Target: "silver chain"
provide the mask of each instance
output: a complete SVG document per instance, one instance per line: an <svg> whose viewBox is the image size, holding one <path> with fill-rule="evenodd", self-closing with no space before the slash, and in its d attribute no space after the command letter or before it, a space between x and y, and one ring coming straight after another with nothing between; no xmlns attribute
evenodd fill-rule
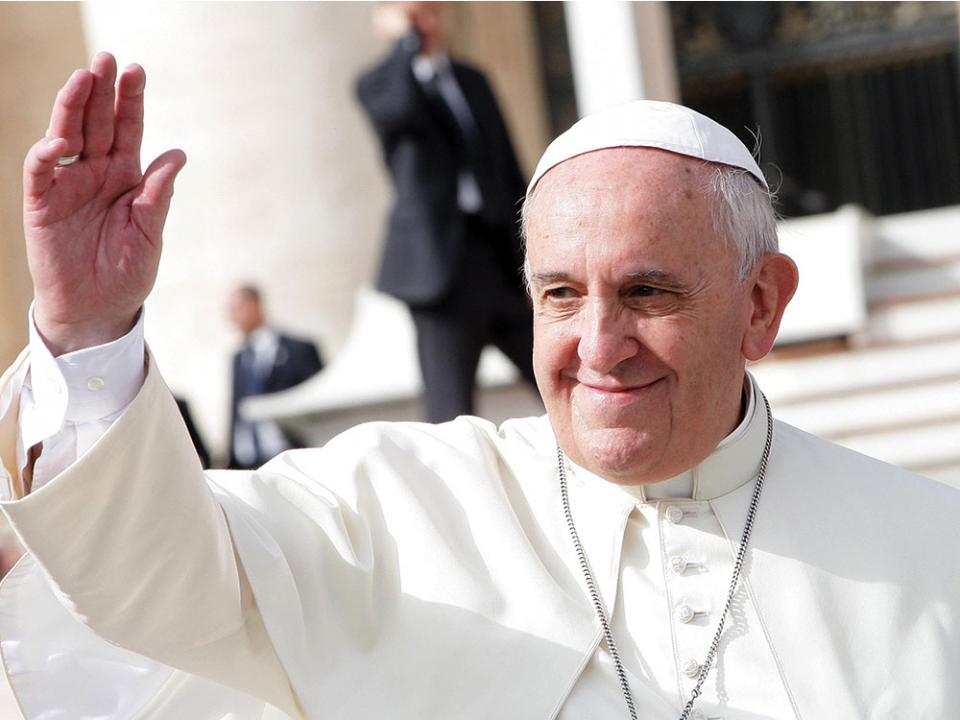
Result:
<svg viewBox="0 0 960 720"><path fill-rule="evenodd" d="M718 651L726 618L734 599L752 530L768 463L773 437L773 418L768 401L761 391L767 416L767 434L758 474L750 502L746 520L734 563L734 568L723 611L705 660L701 666L697 681L689 699L682 711L679 720L687 720L701 692L702 686ZM611 656L631 720L637 720L637 714L627 678L605 611L603 601L576 529L571 511L567 484L565 456L558 444L557 449L557 459L563 510L570 534L595 612L601 624L608 651Z"/></svg>

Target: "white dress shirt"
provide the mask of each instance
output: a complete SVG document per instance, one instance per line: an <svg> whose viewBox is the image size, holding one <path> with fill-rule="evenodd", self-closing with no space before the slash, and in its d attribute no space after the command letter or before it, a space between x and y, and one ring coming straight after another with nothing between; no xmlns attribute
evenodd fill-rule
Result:
<svg viewBox="0 0 960 720"><path fill-rule="evenodd" d="M689 699L723 610L733 570L729 542L710 501L733 489L700 468L650 486L620 487L637 498L636 508L628 517L623 540L621 572L611 626L637 707L646 709L647 717L671 718ZM786 686L755 611L741 584L723 635L722 663L709 674L690 720L719 720L738 707L748 707L765 719L795 717ZM610 690L619 687L613 661L605 645L601 644L567 699L559 719L628 717L624 699ZM744 438L757 412L757 397L747 382L748 402L742 423L716 448L715 456ZM573 471L593 482L606 482L575 466ZM728 670L732 663L753 670L749 675Z"/></svg>
<svg viewBox="0 0 960 720"><path fill-rule="evenodd" d="M132 330L122 337L110 343L65 354L55 358L46 346L35 326L32 307L29 314L29 334L31 354L31 366L21 394L20 411L20 432L17 453L18 470L22 477L30 449L42 442L42 450L33 467L31 488L37 490L84 454L109 427L139 391L144 379L144 311L140 313Z"/></svg>

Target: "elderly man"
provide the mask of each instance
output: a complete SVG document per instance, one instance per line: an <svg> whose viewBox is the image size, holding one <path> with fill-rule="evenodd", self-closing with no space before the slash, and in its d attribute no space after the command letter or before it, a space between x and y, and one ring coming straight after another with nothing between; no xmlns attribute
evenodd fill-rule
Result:
<svg viewBox="0 0 960 720"><path fill-rule="evenodd" d="M320 449L285 453L256 472L202 474L153 360L143 354L141 305L156 273L160 234L182 153L165 153L141 176L137 160L144 71L132 66L121 75L114 105L114 59L99 54L91 72L75 73L57 99L48 136L29 152L25 174L26 236L36 291L30 348L5 375L0 393L8 517L29 550L0 591L0 639L5 669L25 717L194 718L670 718L943 718L956 714L960 574L956 573L958 494L951 489L818 440L771 418L769 405L743 366L768 352L797 279L793 262L776 252L774 217L762 176L745 148L727 130L688 109L661 103L633 103L584 119L547 148L526 202L527 266L535 312L535 369L549 414L494 426L470 417L442 425L381 424L358 427ZM85 380L98 371L117 398L91 410Z"/></svg>

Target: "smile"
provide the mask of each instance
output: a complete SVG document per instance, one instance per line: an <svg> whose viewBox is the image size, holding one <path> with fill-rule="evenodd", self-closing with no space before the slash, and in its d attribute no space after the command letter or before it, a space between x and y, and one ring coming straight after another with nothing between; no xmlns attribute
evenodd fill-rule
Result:
<svg viewBox="0 0 960 720"><path fill-rule="evenodd" d="M579 387L589 395L594 401L610 405L629 404L638 400L644 399L653 391L658 388L664 378L659 378L648 383L639 385L604 385L584 383L579 383Z"/></svg>

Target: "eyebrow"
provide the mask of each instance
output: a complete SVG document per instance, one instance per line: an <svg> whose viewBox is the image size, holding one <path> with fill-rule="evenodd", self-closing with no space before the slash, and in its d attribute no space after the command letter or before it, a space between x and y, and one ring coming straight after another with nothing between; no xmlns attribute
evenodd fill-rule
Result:
<svg viewBox="0 0 960 720"><path fill-rule="evenodd" d="M682 280L671 273L661 270L652 269L632 272L626 274L626 278L630 280L653 283L658 285L672 287L682 287L684 284Z"/></svg>
<svg viewBox="0 0 960 720"><path fill-rule="evenodd" d="M673 274L662 270L651 269L626 273L624 277L629 281L646 282L668 287L676 288L684 286L682 280ZM531 274L531 281L540 284L567 281L571 279L569 274L562 272L540 272Z"/></svg>
<svg viewBox="0 0 960 720"><path fill-rule="evenodd" d="M548 272L546 273L532 273L530 278L532 282L540 284L562 281L566 281L570 279L570 277L567 273L559 272Z"/></svg>

